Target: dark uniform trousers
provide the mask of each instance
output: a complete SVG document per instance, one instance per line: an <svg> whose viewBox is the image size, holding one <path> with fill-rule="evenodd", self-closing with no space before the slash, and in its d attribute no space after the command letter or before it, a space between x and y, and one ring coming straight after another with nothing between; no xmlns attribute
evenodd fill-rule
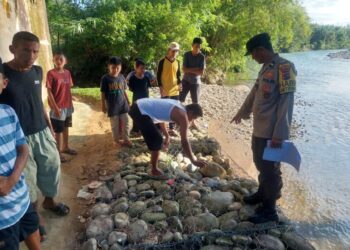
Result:
<svg viewBox="0 0 350 250"><path fill-rule="evenodd" d="M281 196L281 190L283 186L282 178L281 174L281 164L278 162L263 160L263 153L269 139L254 137L253 135L252 140L252 144L253 160L259 173L258 179L259 181L259 185L258 194L261 198L263 202L264 207L268 208L275 209L276 202Z"/></svg>

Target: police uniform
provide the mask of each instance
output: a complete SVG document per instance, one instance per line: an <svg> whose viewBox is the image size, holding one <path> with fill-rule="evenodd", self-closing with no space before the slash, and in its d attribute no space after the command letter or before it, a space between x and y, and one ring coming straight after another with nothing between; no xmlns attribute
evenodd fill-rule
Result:
<svg viewBox="0 0 350 250"><path fill-rule="evenodd" d="M253 113L253 130L252 143L253 159L259 173L259 188L256 195L261 201L266 209L275 210L276 200L281 197L282 182L280 166L280 162L275 162L263 160L263 152L268 140L274 139L285 140L289 139L290 129L292 118L294 99L294 93L296 89L296 77L297 73L293 63L275 54L271 62L264 64L259 72L258 77L253 87L237 114L243 119L249 119L251 113Z"/></svg>

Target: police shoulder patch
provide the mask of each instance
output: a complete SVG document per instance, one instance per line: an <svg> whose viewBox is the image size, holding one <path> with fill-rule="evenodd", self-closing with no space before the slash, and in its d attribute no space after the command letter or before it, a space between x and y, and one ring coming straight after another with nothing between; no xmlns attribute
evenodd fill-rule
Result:
<svg viewBox="0 0 350 250"><path fill-rule="evenodd" d="M287 62L279 65L279 88L280 94L290 93L291 92L295 92L296 90L296 73L294 67L291 63Z"/></svg>

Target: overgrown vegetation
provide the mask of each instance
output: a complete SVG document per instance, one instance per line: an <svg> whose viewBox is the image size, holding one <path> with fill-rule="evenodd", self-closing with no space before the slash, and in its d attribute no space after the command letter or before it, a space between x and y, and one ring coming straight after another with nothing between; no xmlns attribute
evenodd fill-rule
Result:
<svg viewBox="0 0 350 250"><path fill-rule="evenodd" d="M297 0L178 0L174 1L166 0L46 0L47 4L52 44L54 50L63 50L69 58L69 66L77 83L83 82L98 83L100 78L106 71L106 61L109 56L116 55L122 57L124 64L124 73L131 70L134 57L143 57L151 69L155 69L158 61L165 53L169 43L173 41L179 42L181 46L181 55L185 51L190 49L192 39L196 36L202 37L205 42L203 50L207 56L207 63L208 71L239 72L244 70L246 59L244 55L246 41L255 34L266 31L270 33L276 50L283 52L303 50L310 47L310 34L313 33L312 48L327 48L328 42L318 42L322 38L315 30L312 32L309 19L304 10ZM346 40L350 40L348 34Z"/></svg>

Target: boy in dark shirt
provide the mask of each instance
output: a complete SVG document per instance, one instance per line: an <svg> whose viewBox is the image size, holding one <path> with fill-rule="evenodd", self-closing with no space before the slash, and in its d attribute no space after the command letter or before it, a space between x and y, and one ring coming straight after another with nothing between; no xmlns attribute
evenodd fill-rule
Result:
<svg viewBox="0 0 350 250"><path fill-rule="evenodd" d="M38 56L40 45L39 38L30 32L22 31L15 34L13 38L10 50L15 57L7 63L3 64L5 74L9 80L9 84L0 97L0 102L11 106L15 111L18 117L29 147L29 158L26 166L24 170L25 179L30 191L30 199L37 211L38 207L37 186L44 195L43 208L50 210L60 216L67 215L70 211L69 207L62 203L55 202L54 199L58 192L60 175L60 160L50 120L44 108L42 100L42 82L43 72L40 66L33 65ZM44 237L43 221L40 220L42 237Z"/></svg>
<svg viewBox="0 0 350 250"><path fill-rule="evenodd" d="M64 67L66 63L66 58L64 54L60 52L54 54L54 60L55 68L47 72L46 85L48 92L48 101L50 108L50 118L55 134L58 149L60 153L60 158L62 163L68 160L61 154L64 153L76 156L77 152L69 147L68 142L69 131L69 127L72 127L72 115L74 110L73 105L71 92L71 88L73 84L72 78L70 72L66 69Z"/></svg>
<svg viewBox="0 0 350 250"><path fill-rule="evenodd" d="M130 103L128 97L126 93L127 85L124 76L120 74L122 67L122 60L118 57L111 57L108 63L108 67L109 73L104 75L101 80L100 91L101 89L101 104L102 112L106 113L110 119L112 133L115 145L121 144L123 146L131 146L131 143L129 139L129 127L128 114ZM121 138L123 141L120 143ZM120 122L122 123L120 127Z"/></svg>
<svg viewBox="0 0 350 250"><path fill-rule="evenodd" d="M130 77L128 85L129 85L129 89L133 94L132 104L133 103L135 103L138 99L147 98L149 97L149 88L151 87L151 83L149 78L145 75L145 64L143 61L139 60L135 62L135 74L134 74ZM139 133L139 130L136 125L134 121L133 126L131 132L135 133Z"/></svg>

